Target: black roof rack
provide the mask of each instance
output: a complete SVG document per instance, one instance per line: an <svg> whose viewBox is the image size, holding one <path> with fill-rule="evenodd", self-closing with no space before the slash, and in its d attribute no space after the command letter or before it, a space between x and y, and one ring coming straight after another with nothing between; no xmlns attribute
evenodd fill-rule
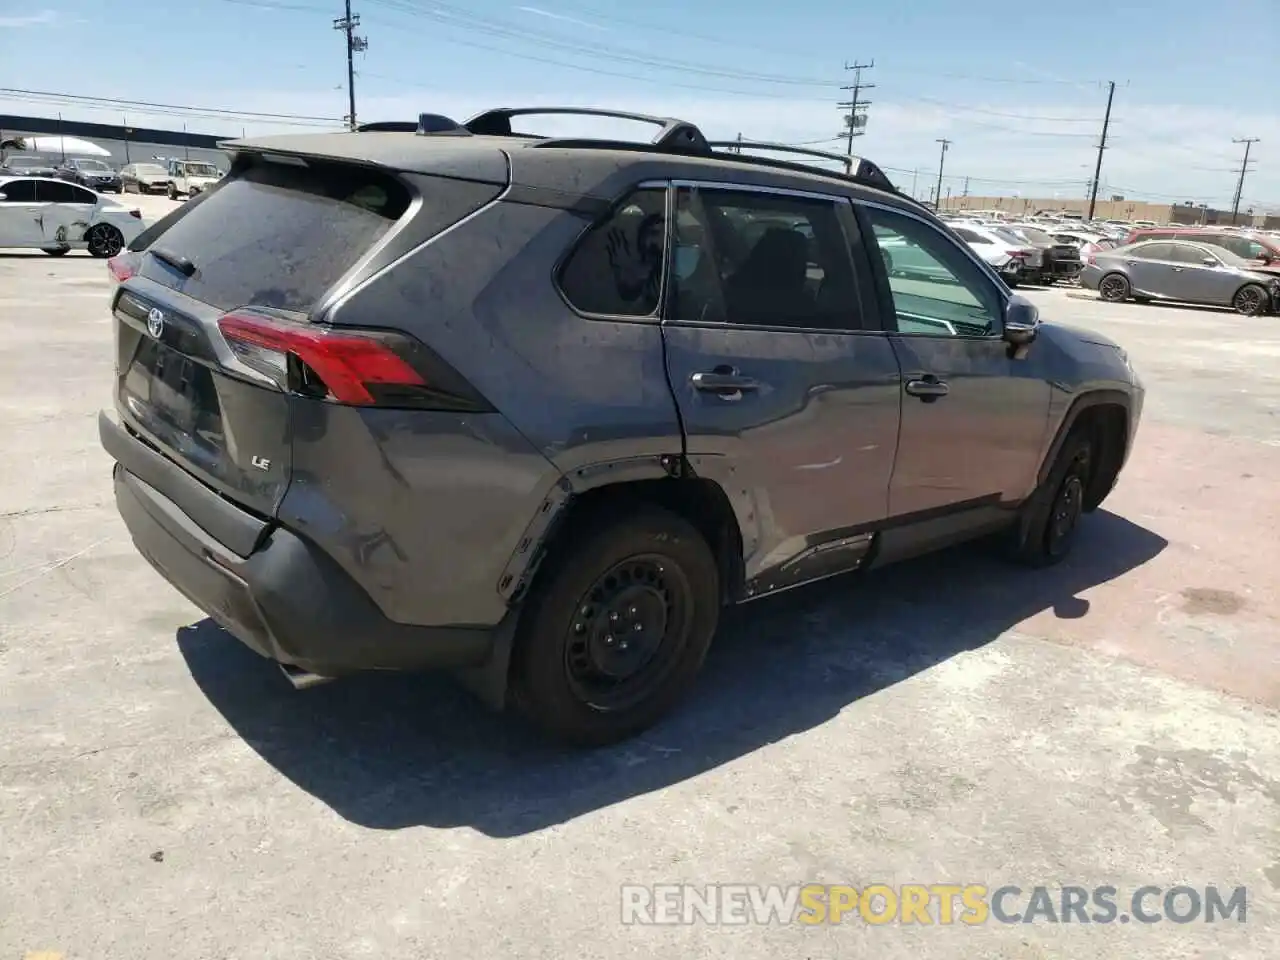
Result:
<svg viewBox="0 0 1280 960"><path fill-rule="evenodd" d="M660 131L650 142L651 146L704 153L710 152L705 138L696 125L679 119L596 108L568 107L503 107L485 111L468 120L462 127L476 135L514 136L510 120L516 116L551 115L591 116L634 121L661 127Z"/></svg>
<svg viewBox="0 0 1280 960"><path fill-rule="evenodd" d="M877 165L864 158L781 143L748 140L708 141L696 125L685 120L600 108L540 106L536 107L502 107L483 111L461 124L442 114L421 113L417 123L393 121L371 123L358 126L357 132L415 132L421 135L521 137L540 147L669 152L719 158L801 172L820 172L829 176L844 177L866 185L896 193L897 189ZM658 134L648 143L598 138L557 138L513 132L511 121L516 116L587 116L634 121L660 127ZM742 154L743 149L798 155L842 163L845 169L843 174L792 161Z"/></svg>
<svg viewBox="0 0 1280 960"><path fill-rule="evenodd" d="M735 159L767 163L774 162L764 158L741 157L737 152L742 149L752 149L770 152L797 154L842 163L845 167L845 176L882 189L897 192L896 188L880 168L869 160L849 155L780 143L740 140L727 141L711 141L710 146L723 149L722 156L726 151ZM852 166L856 159L857 167Z"/></svg>
<svg viewBox="0 0 1280 960"><path fill-rule="evenodd" d="M741 149L750 149L768 152L789 153L844 163L846 174L852 174L853 156L781 143L745 140L733 140L731 141L709 141L711 148L722 148L734 153Z"/></svg>

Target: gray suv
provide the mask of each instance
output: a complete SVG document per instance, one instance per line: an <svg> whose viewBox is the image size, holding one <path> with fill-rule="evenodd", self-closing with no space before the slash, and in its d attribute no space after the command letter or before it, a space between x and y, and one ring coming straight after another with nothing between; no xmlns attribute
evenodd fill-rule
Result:
<svg viewBox="0 0 1280 960"><path fill-rule="evenodd" d="M1131 448L1144 394L1123 350L1101 336L1047 323L926 209L899 193L870 161L845 174L727 149L684 121L620 114L661 128L652 142L556 139L513 134L513 116L564 111L499 109L460 124L429 114L416 126L229 142L234 166L222 182L148 229L110 266L115 276L116 405L100 417L101 442L113 458L117 506L140 552L192 603L303 686L359 670L451 669L493 706L513 705L554 736L585 745L616 741L653 724L691 684L711 644L721 609L836 574L882 565L993 533L1022 561L1043 566L1065 556L1079 519L1107 497ZM897 261L930 266L902 273L891 267Z"/></svg>

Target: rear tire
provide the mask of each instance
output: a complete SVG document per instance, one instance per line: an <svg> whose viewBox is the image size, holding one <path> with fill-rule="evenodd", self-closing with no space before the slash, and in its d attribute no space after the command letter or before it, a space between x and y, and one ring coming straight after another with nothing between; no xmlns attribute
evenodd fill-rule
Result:
<svg viewBox="0 0 1280 960"><path fill-rule="evenodd" d="M1270 300L1268 293L1262 286L1255 284L1247 284L1237 291L1232 301L1232 307L1237 313L1247 316L1256 316L1265 312Z"/></svg>
<svg viewBox="0 0 1280 960"><path fill-rule="evenodd" d="M1122 302L1130 298L1131 292L1131 287L1127 278L1122 274L1113 272L1103 276L1099 282L1099 295L1101 299L1111 302Z"/></svg>
<svg viewBox="0 0 1280 960"><path fill-rule="evenodd" d="M85 239L90 255L97 258L109 258L117 255L123 249L124 241L122 233L113 225L106 223L99 223L91 227L85 234Z"/></svg>
<svg viewBox="0 0 1280 960"><path fill-rule="evenodd" d="M511 692L514 705L539 728L556 739L580 746L598 746L625 740L657 722L686 692L704 661L717 625L720 607L719 573L715 557L702 535L683 518L656 507L643 506L587 527L549 560L521 618L513 656Z"/></svg>
<svg viewBox="0 0 1280 960"><path fill-rule="evenodd" d="M1084 510L1084 500L1096 459L1094 439L1087 430L1075 430L1068 437L1045 481L1031 497L1019 522L1014 528L1012 558L1021 564L1033 567L1046 567L1058 563L1069 554Z"/></svg>

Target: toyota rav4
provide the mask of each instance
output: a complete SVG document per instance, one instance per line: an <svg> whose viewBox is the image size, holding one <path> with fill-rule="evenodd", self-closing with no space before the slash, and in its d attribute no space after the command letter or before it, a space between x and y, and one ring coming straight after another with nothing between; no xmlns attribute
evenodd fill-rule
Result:
<svg viewBox="0 0 1280 960"><path fill-rule="evenodd" d="M677 120L582 110L495 109L462 124L425 113L417 125L228 142L234 165L224 180L148 229L115 261L115 405L99 419L120 512L140 552L166 579L236 638L281 665L297 687L360 670L451 669L492 705L513 705L554 736L589 745L622 739L655 722L689 686L707 654L721 609L839 573L876 567L979 536L998 535L1022 562L1050 565L1068 553L1079 520L1107 497L1132 447L1144 394L1123 350L1103 336L1044 321L927 209L898 192L871 161L841 173L793 160L749 156L778 145L709 143L696 126ZM656 138L639 142L516 135L512 117L552 112L594 113L658 126ZM913 269L897 271L890 251L907 247Z"/></svg>

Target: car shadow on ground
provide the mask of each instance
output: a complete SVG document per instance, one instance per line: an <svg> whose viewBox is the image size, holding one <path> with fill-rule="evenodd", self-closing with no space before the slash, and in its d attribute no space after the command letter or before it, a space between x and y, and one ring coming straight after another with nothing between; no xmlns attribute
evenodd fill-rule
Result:
<svg viewBox="0 0 1280 960"><path fill-rule="evenodd" d="M443 676L363 675L297 693L276 669L207 620L178 631L177 641L198 686L249 746L281 773L350 821L375 829L469 826L491 836L519 836L684 780L772 743L822 724L848 705L964 651L982 646L1031 615L1050 609L1071 620L1086 615L1090 605L1079 594L1147 562L1167 546L1165 539L1110 512L1099 511L1082 526L1073 556L1056 568L1029 571L1010 566L981 545L966 546L860 577L841 577L728 611L694 693L672 717L636 741L595 751L570 751L542 742L511 715L492 714Z"/></svg>

